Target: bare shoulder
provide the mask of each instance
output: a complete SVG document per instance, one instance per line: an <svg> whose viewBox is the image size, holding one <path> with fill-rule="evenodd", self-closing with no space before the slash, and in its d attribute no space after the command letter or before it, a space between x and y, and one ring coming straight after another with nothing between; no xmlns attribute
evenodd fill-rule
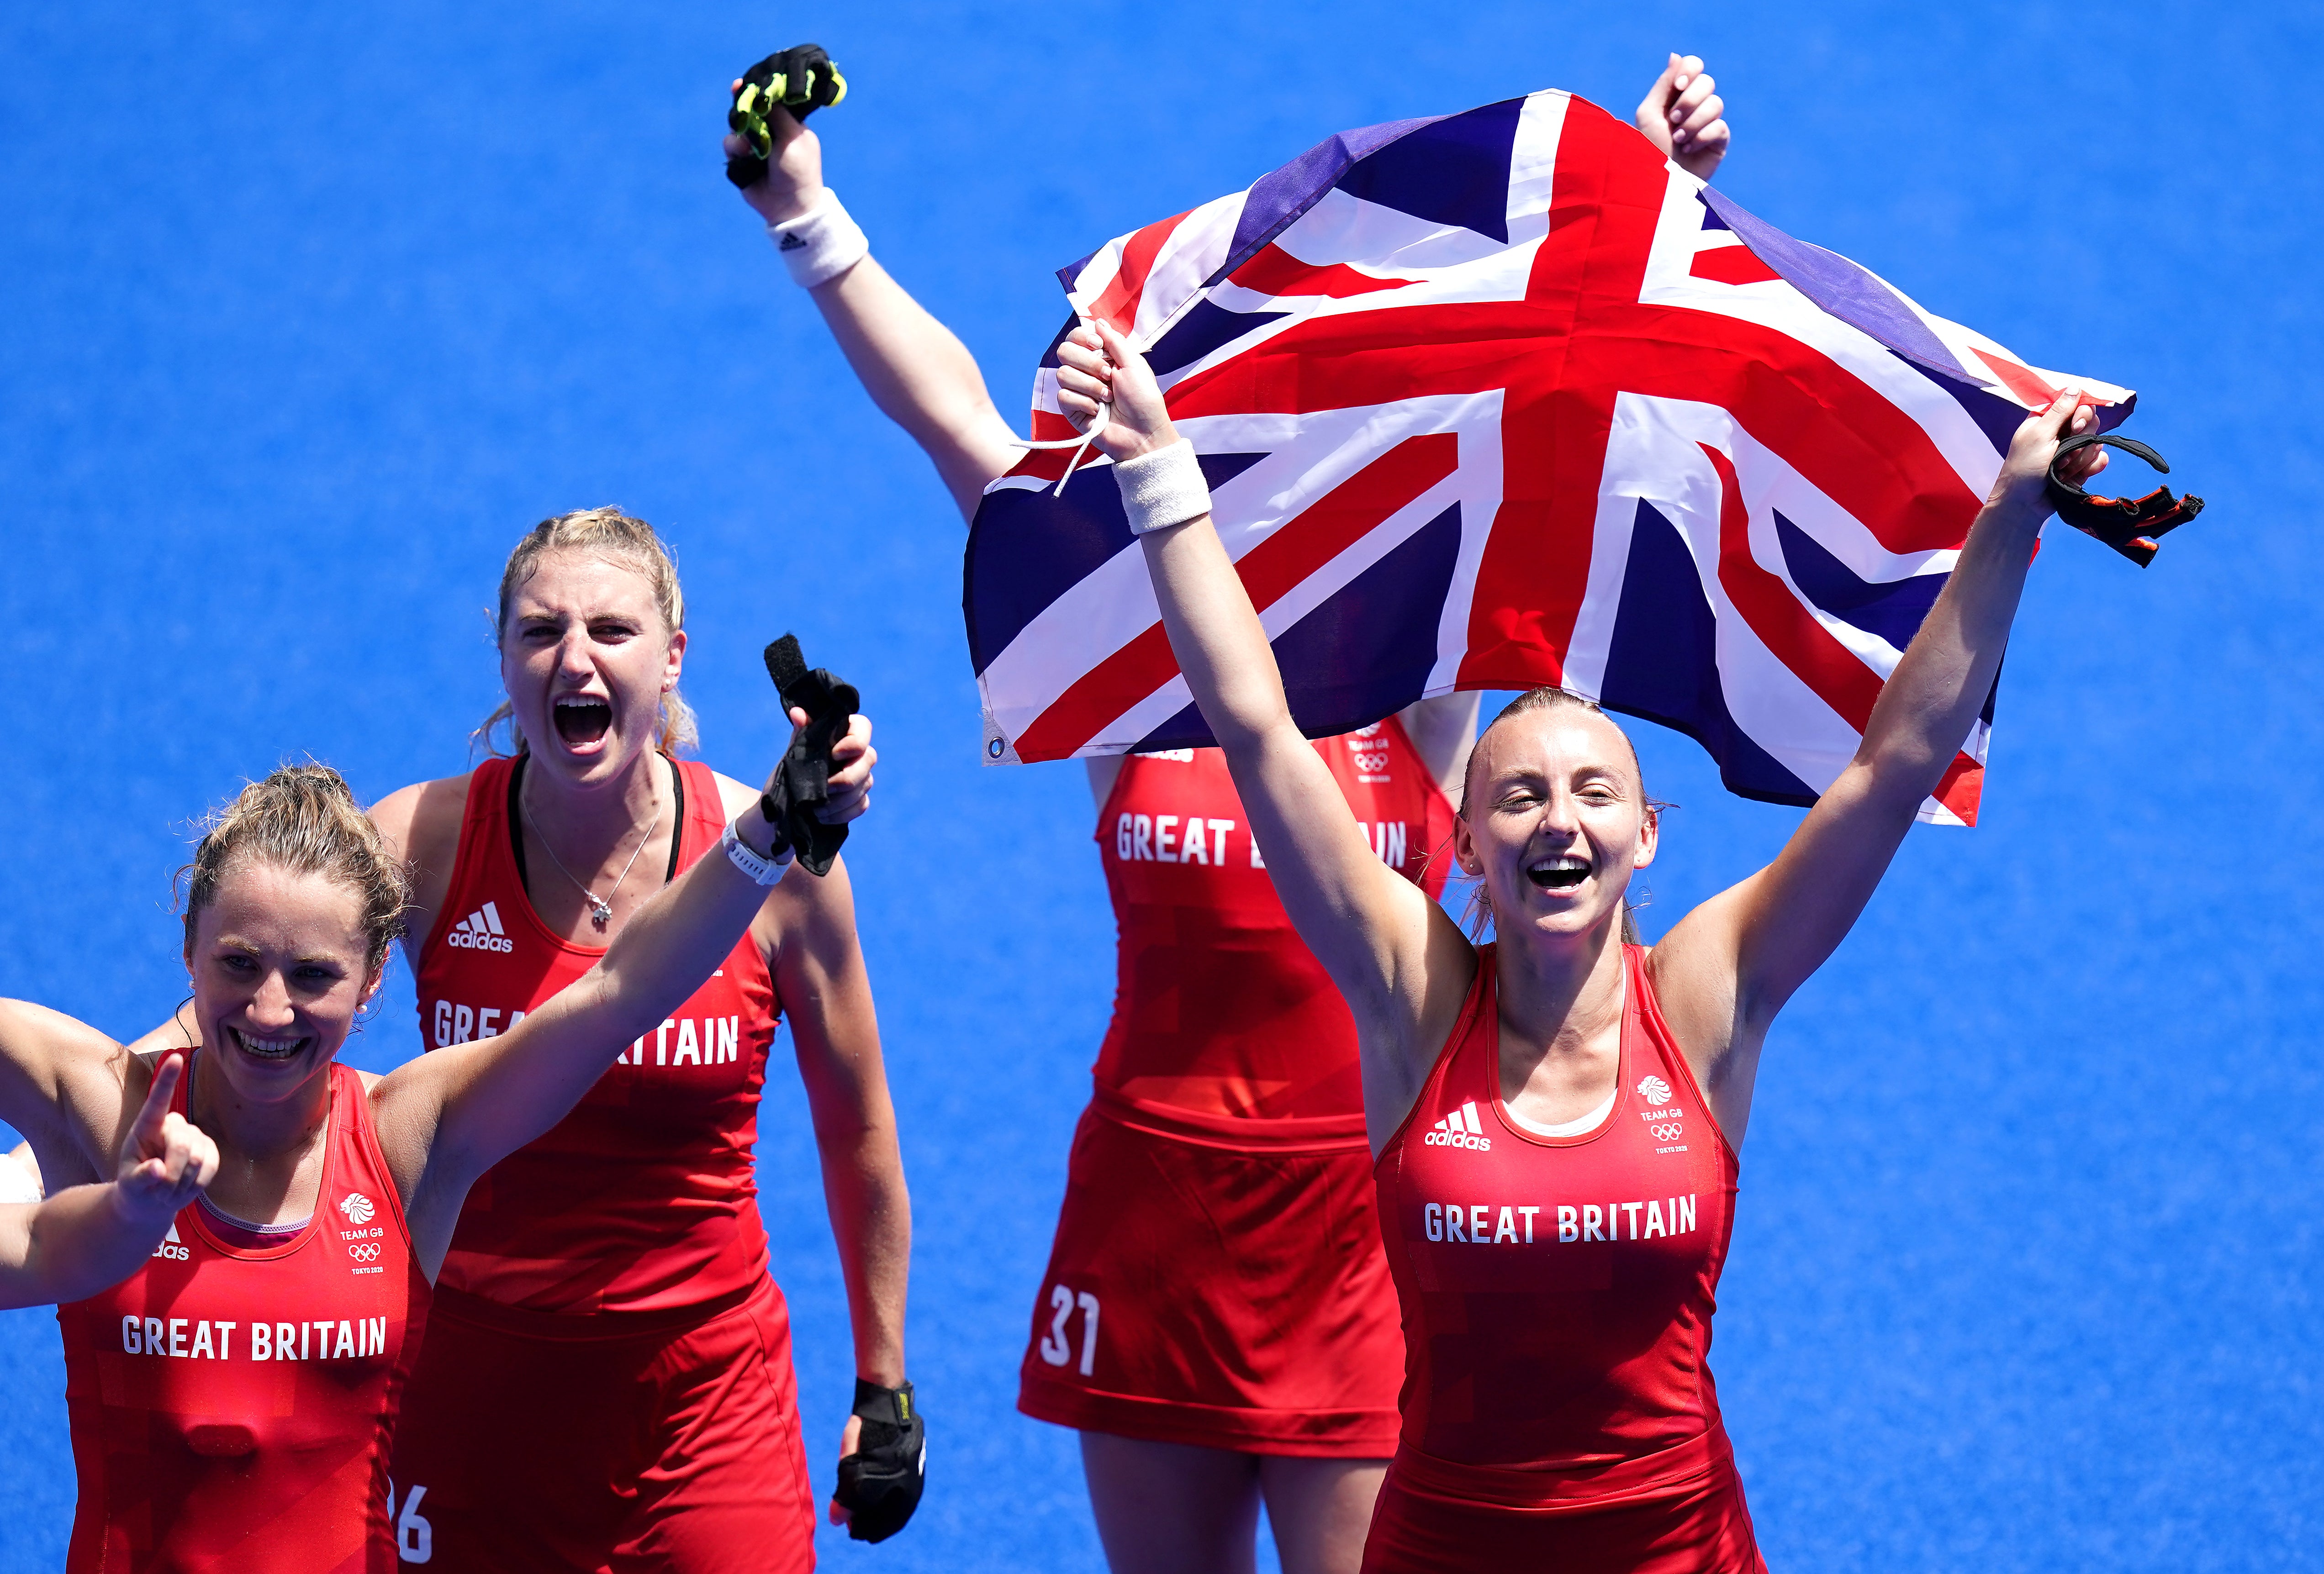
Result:
<svg viewBox="0 0 2324 1574"><path fill-rule="evenodd" d="M126 1109L134 1110L150 1085L150 1058L135 1055L106 1034L78 1019L32 1001L0 999L0 1106L32 1141L53 1187L102 1177L96 1158L115 1150Z"/></svg>
<svg viewBox="0 0 2324 1574"><path fill-rule="evenodd" d="M756 804L761 796L761 789L744 783L714 769L713 774L719 789L724 816L730 821Z"/></svg>
<svg viewBox="0 0 2324 1574"><path fill-rule="evenodd" d="M447 870L456 848L474 772L410 785L386 796L370 808L369 815L398 857L430 869L439 863Z"/></svg>
<svg viewBox="0 0 2324 1574"><path fill-rule="evenodd" d="M1416 701L1398 713L1399 723L1441 789L1458 805L1471 750L1477 738L1480 696L1476 692L1459 692Z"/></svg>
<svg viewBox="0 0 2324 1574"><path fill-rule="evenodd" d="M0 999L0 1052L23 1075L53 1078L97 1064L118 1068L126 1059L122 1045L109 1036L73 1017L30 1000Z"/></svg>
<svg viewBox="0 0 2324 1574"><path fill-rule="evenodd" d="M1738 891L1729 889L1693 908L1647 953L1646 970L1658 1009L1682 1049L1698 1068L1716 1064L1733 1047L1742 1028L1733 929Z"/></svg>
<svg viewBox="0 0 2324 1574"><path fill-rule="evenodd" d="M368 814L390 848L410 870L413 886L406 952L415 958L447 892L456 863L473 772L415 784L395 791L374 805Z"/></svg>
<svg viewBox="0 0 2324 1574"><path fill-rule="evenodd" d="M770 892L751 930L771 968L780 969L787 953L798 959L814 957L833 964L853 954L857 947L852 887L844 856L820 879L794 864ZM758 804L762 790L715 772L724 815L730 820Z"/></svg>

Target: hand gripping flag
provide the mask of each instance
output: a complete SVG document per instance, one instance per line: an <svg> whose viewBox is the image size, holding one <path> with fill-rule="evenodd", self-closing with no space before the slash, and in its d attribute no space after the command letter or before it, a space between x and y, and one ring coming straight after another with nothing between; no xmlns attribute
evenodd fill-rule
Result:
<svg viewBox="0 0 2324 1574"><path fill-rule="evenodd" d="M1311 737L1353 731L1427 695L1557 684L1696 738L1738 795L1807 805L1852 758L1879 689L1942 585L2017 425L2068 383L2082 387L2108 428L2130 410L2128 391L2034 369L1982 336L1930 314L1864 268L1779 233L1665 160L1637 131L1565 92L1543 92L1459 114L1342 133L1243 190L1121 236L1060 274L1077 318L1107 319L1146 353L1212 487L1217 527L1271 639L1295 718ZM999 764L1212 743L1173 658L1109 467L1093 456L1058 489L1071 450L1036 451L986 491L969 538L964 611L984 707L986 759ZM1922 817L1973 824L1992 713L1991 697ZM1054 342L1034 384L1035 439L1074 436L1057 408Z"/></svg>

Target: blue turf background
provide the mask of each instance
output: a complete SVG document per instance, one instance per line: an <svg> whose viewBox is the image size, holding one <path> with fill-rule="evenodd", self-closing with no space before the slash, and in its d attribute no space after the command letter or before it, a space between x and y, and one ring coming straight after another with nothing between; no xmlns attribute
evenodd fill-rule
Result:
<svg viewBox="0 0 2324 1574"><path fill-rule="evenodd" d="M465 732L496 697L484 605L512 537L545 513L615 501L666 527L691 577L694 697L714 760L750 776L773 740L757 646L786 626L870 695L883 753L878 814L850 846L917 1198L910 1363L934 1421L931 1493L908 1536L874 1551L825 1535L833 1568L1085 1568L1096 1556L1070 1436L1013 1413L1014 1373L1111 981L1110 930L1078 769L984 770L957 609L960 526L927 468L870 407L718 172L724 80L775 43L821 39L856 85L825 130L831 173L890 268L969 341L1012 413L1060 308L1047 270L1120 231L1241 185L1333 130L1563 85L1626 110L1673 44L1710 57L1738 133L1725 189L1772 223L1848 253L2033 359L2143 389L2136 421L2212 508L2145 572L2059 532L2034 575L2005 682L1983 829L1915 832L1865 923L1775 1033L1760 1090L1716 1362L1764 1545L1777 1569L2229 1569L2313 1567L2324 1468L2317 1387L2319 899L2319 466L2301 396L2319 360L2317 159L2304 91L2324 13L2239 5L2023 6L1720 8L1672 5L892 5L744 14L711 6L83 4L0 12L0 986L132 1034L179 996L168 882L186 820L286 753L331 759L368 796L463 766ZM779 1276L792 1297L814 1469L827 1493L850 1356L800 1097L776 1079L760 1155ZM73 1501L53 1321L0 1315L0 1571L56 1567ZM1652 786L1674 800L1652 929L1766 857L1797 815L1724 798L1691 743L1638 728ZM401 970L394 1002L351 1057L383 1069L416 1049Z"/></svg>

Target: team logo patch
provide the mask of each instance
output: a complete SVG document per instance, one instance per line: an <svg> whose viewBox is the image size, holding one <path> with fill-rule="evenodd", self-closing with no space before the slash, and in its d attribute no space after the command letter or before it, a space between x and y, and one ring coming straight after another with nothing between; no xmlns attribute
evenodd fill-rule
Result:
<svg viewBox="0 0 2324 1574"><path fill-rule="evenodd" d="M1447 1114L1428 1129L1423 1138L1425 1146L1457 1147L1479 1151L1489 1151L1490 1138L1482 1136L1475 1102L1471 1100L1464 1103L1461 1109Z"/></svg>
<svg viewBox="0 0 2324 1574"><path fill-rule="evenodd" d="M1661 1105L1668 1102L1672 1095L1672 1090L1668 1083L1656 1075L1649 1074L1641 1080L1637 1085L1637 1091L1649 1104Z"/></svg>
<svg viewBox="0 0 2324 1574"><path fill-rule="evenodd" d="M507 953L513 952L513 944L505 935L494 902L487 901L477 910L454 925L447 936L447 943L456 948Z"/></svg>
<svg viewBox="0 0 2324 1574"><path fill-rule="evenodd" d="M359 1225L368 1223L374 1216L376 1210L373 1201L359 1192L351 1192L343 1198L338 1207L352 1224Z"/></svg>

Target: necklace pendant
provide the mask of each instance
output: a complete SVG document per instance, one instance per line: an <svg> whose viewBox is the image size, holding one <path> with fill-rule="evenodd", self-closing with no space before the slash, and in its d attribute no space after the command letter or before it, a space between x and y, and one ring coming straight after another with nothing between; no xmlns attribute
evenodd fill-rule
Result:
<svg viewBox="0 0 2324 1574"><path fill-rule="evenodd" d="M609 926L612 915L611 902L587 892L594 926L602 931Z"/></svg>

